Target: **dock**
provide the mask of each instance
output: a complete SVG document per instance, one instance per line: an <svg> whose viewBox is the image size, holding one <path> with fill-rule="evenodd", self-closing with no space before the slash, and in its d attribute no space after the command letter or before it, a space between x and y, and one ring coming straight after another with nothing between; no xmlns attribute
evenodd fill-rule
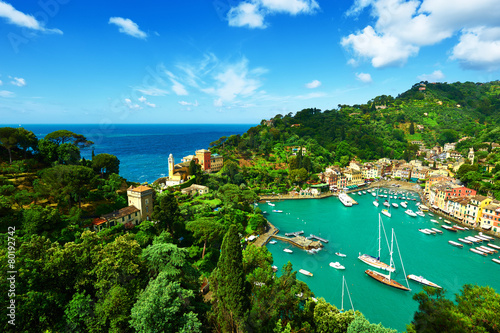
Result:
<svg viewBox="0 0 500 333"><path fill-rule="evenodd" d="M311 234L310 233L309 239L315 239L320 241L324 243L328 243L329 241L318 236Z"/></svg>
<svg viewBox="0 0 500 333"><path fill-rule="evenodd" d="M346 194L349 198L350 199L352 204L354 205L358 205L358 202L356 201L350 196L346 193Z"/></svg>
<svg viewBox="0 0 500 333"><path fill-rule="evenodd" d="M302 231L300 231L289 233L285 233L285 236L298 236L304 233L303 229Z"/></svg>
<svg viewBox="0 0 500 333"><path fill-rule="evenodd" d="M274 235L270 236L272 238L286 242L291 244L301 249L306 250L317 249L323 247L322 243L318 241L314 241L310 240L305 237L301 236L296 236L293 238L288 238L280 236Z"/></svg>

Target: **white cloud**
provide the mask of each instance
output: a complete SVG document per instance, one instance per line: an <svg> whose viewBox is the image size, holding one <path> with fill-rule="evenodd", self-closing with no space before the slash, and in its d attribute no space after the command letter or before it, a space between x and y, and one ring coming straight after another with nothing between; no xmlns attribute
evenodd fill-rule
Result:
<svg viewBox="0 0 500 333"><path fill-rule="evenodd" d="M154 87L150 87L148 88L136 88L136 90L146 95L151 96L161 96L168 95L169 93L168 91L158 88Z"/></svg>
<svg viewBox="0 0 500 333"><path fill-rule="evenodd" d="M108 24L114 24L118 26L119 27L119 31L126 34L136 38L142 39L146 39L147 38L147 34L139 29L139 26L135 23L129 19L125 19L120 17L111 17L109 20Z"/></svg>
<svg viewBox="0 0 500 333"><path fill-rule="evenodd" d="M216 107L221 107L223 106L223 102L221 98L214 100L213 106L214 105Z"/></svg>
<svg viewBox="0 0 500 333"><path fill-rule="evenodd" d="M318 80L313 80L313 81L308 83L305 85L307 88L312 89L319 87L321 84L322 83Z"/></svg>
<svg viewBox="0 0 500 333"><path fill-rule="evenodd" d="M368 73L356 73L356 78L360 81L366 83L370 83L372 82L372 78L370 74Z"/></svg>
<svg viewBox="0 0 500 333"><path fill-rule="evenodd" d="M142 109L141 105L135 104L129 99L127 97L124 101L126 106L130 109Z"/></svg>
<svg viewBox="0 0 500 333"><path fill-rule="evenodd" d="M26 85L26 82L24 78L20 78L14 77L15 78L9 77L13 79L11 82L11 84L15 85L19 87L22 87Z"/></svg>
<svg viewBox="0 0 500 333"><path fill-rule="evenodd" d="M177 102L181 105L186 106L192 106L197 107L199 105L197 100L196 99L194 103L185 101L181 101Z"/></svg>
<svg viewBox="0 0 500 333"><path fill-rule="evenodd" d="M6 97L4 98L13 97L16 95L14 93L9 91L3 90L1 90L0 93L0 97Z"/></svg>
<svg viewBox="0 0 500 333"><path fill-rule="evenodd" d="M188 95L188 93L184 86L185 85L183 85L177 81L172 79L173 80L171 80L173 84L172 89L176 94L180 96L181 95Z"/></svg>
<svg viewBox="0 0 500 333"><path fill-rule="evenodd" d="M374 67L396 66L405 64L409 57L417 55L421 47L434 45L457 34L460 36L460 43L454 47L451 59L459 60L462 65L472 68L493 68L498 61L496 55L496 42L500 41L500 37L496 36L488 41L481 40L479 30L485 31L500 28L500 0L479 0L475 1L463 0L448 1L444 0L357 0L347 13L348 16L356 15L367 8L371 8L371 16L375 18L375 25L368 25L362 30L341 39L341 43L344 48L352 51L356 57L370 59ZM495 53L490 55L479 54L479 49L470 48L471 43L485 48Z"/></svg>
<svg viewBox="0 0 500 333"><path fill-rule="evenodd" d="M142 97L138 98L138 101L150 107L155 108L156 106L156 104L151 103L147 101L147 100L144 96L140 96ZM126 99L127 102L127 100L131 101L128 99ZM139 106L138 104L137 106Z"/></svg>
<svg viewBox="0 0 500 333"><path fill-rule="evenodd" d="M231 7L227 14L227 19L230 26L254 28L266 28L268 25L264 22L266 15L279 14L283 13L291 15L306 14L313 14L319 7L318 3L314 0L250 0L242 2L237 7Z"/></svg>
<svg viewBox="0 0 500 333"><path fill-rule="evenodd" d="M137 99L141 102L145 102L146 100L147 99L143 96L141 96L141 97Z"/></svg>
<svg viewBox="0 0 500 333"><path fill-rule="evenodd" d="M266 25L264 23L264 14L260 12L260 11L257 5L252 3L242 2L236 7L232 7L229 11L227 15L228 22L230 26L241 27L246 26L250 28L266 28Z"/></svg>
<svg viewBox="0 0 500 333"><path fill-rule="evenodd" d="M423 74L417 77L420 81L427 81L434 82L442 80L445 76L442 72L441 70L435 70L433 73L429 74Z"/></svg>
<svg viewBox="0 0 500 333"><path fill-rule="evenodd" d="M466 31L461 35L459 43L453 48L451 58L458 60L462 67L474 69L478 69L490 71L496 70L500 68L500 27L488 29L480 28Z"/></svg>
<svg viewBox="0 0 500 333"><path fill-rule="evenodd" d="M7 22L18 26L47 33L63 34L62 30L56 29L49 29L45 28L41 22L37 21L34 16L25 14L17 10L11 5L5 2L0 0L0 17L7 19Z"/></svg>

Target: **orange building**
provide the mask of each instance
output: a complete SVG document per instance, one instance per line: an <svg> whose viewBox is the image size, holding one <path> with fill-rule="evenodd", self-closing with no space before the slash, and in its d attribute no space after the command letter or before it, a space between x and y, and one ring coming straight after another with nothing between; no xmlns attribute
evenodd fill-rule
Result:
<svg viewBox="0 0 500 333"><path fill-rule="evenodd" d="M202 171L210 171L211 167L211 153L210 151L205 149L201 149L196 151L196 157L198 160L202 168Z"/></svg>

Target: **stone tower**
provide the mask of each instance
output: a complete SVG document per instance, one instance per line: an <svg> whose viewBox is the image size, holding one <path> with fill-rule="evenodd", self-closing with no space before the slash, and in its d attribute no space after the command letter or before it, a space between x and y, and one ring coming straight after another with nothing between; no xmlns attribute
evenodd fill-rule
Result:
<svg viewBox="0 0 500 333"><path fill-rule="evenodd" d="M134 206L140 210L141 217L141 221L147 220L151 220L151 216L153 212L153 196L154 190L148 186L143 185L136 187L130 186L127 190L128 202L129 206Z"/></svg>
<svg viewBox="0 0 500 333"><path fill-rule="evenodd" d="M474 149L471 147L468 154L468 158L471 162L471 165L473 165L474 161Z"/></svg>
<svg viewBox="0 0 500 333"><path fill-rule="evenodd" d="M171 179L173 179L174 171L174 159L173 154L170 154L168 159L169 177Z"/></svg>

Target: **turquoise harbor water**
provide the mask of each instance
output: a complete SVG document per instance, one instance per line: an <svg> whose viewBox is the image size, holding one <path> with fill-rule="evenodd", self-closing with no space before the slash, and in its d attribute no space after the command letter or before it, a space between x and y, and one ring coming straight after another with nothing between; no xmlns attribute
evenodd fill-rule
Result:
<svg viewBox="0 0 500 333"><path fill-rule="evenodd" d="M412 299L413 294L422 290L422 286L414 281L409 280L410 292L398 290L382 284L367 276L363 271L373 268L362 262L357 258L360 252L376 256L378 248L378 214L384 207L382 203L384 199L379 198L380 205L377 209L371 202L375 199L370 193L360 196L354 193L350 195L360 204L352 207L344 207L336 197L321 199L287 200L275 202L275 208L263 203L259 204L262 210L267 211L266 218L280 230L279 236L289 232L304 230L304 235L315 234L330 241L318 254L311 254L280 241L273 245L266 245L274 257L274 264L281 268L288 260L292 263L295 270L304 269L314 273L313 278L297 273L299 279L306 282L317 297L323 297L329 302L340 308L342 296L342 276L345 276L355 310L359 310L372 322L403 331L406 325L412 321L414 312L418 309L418 303ZM496 291L500 290L499 265L491 261L492 258L498 258L499 254L484 257L469 251L470 244L458 249L447 242L478 233L474 231L449 232L430 220L444 221L437 216L411 217L404 213L405 208L391 208L392 218L381 215L390 244L391 228L394 228L406 274L421 275L447 290L447 298L454 299L454 294L459 292L464 283L492 286ZM397 269L392 278L405 285L403 269L396 249L393 257ZM383 235L381 261L389 263L389 253L387 244ZM419 228L433 228L441 229L444 234L426 235L418 231ZM338 270L328 266L332 262L338 261L347 268ZM408 201L408 208L416 212L416 201ZM344 309L351 309L347 294L344 298ZM346 253L346 258L337 257L334 252ZM294 251L290 254L282 251L287 247ZM273 209L282 210L284 213L272 213ZM500 240L493 243L500 246ZM391 200L399 204L400 200ZM416 198L416 194L409 195Z"/></svg>

